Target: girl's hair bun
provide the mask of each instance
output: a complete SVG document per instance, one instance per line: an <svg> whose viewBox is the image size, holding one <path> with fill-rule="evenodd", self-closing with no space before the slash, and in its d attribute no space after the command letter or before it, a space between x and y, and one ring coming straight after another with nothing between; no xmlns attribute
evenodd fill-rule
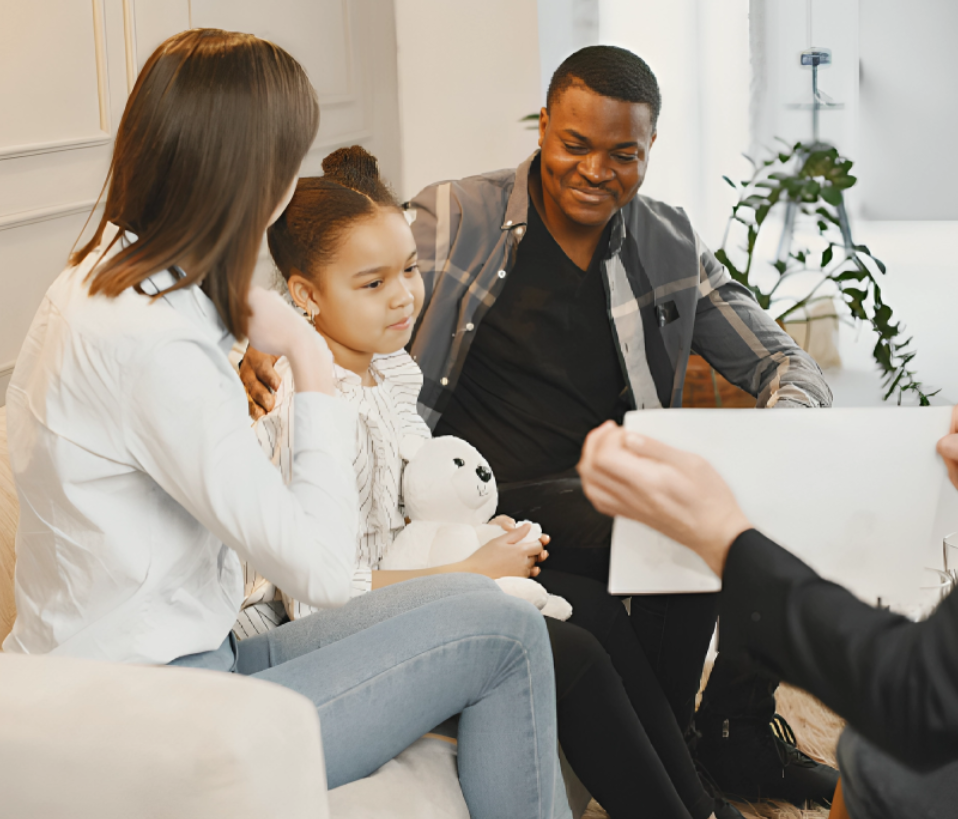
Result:
<svg viewBox="0 0 958 819"><path fill-rule="evenodd" d="M360 146L356 145L346 148L341 148L328 155L322 162L322 167L325 177L346 187L371 196L382 184L380 179L377 159Z"/></svg>
<svg viewBox="0 0 958 819"><path fill-rule="evenodd" d="M322 161L323 177L303 177L299 179L294 197L282 215L268 230L269 249L278 268L287 281L293 272L307 273L321 269L332 262L349 228L358 221L376 214L378 208L400 208L398 201L380 177L376 158L358 145L334 151Z"/></svg>

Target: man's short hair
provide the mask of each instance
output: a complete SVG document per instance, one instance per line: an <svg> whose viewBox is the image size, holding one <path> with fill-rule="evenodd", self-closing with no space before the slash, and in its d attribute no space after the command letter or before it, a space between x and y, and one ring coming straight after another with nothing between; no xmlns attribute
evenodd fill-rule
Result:
<svg viewBox="0 0 958 819"><path fill-rule="evenodd" d="M627 49L606 45L595 45L580 49L565 59L552 76L547 95L547 109L566 89L580 82L596 94L631 103L643 103L649 105L653 130L656 124L661 107L660 90L655 76L645 61Z"/></svg>

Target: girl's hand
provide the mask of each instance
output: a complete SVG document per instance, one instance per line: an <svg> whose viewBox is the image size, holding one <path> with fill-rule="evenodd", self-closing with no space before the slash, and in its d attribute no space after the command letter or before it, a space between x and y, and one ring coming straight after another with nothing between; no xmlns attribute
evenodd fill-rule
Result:
<svg viewBox="0 0 958 819"><path fill-rule="evenodd" d="M297 392L321 392L330 395L334 394L332 366L333 362L332 355L323 337L302 320L296 313L277 293L255 286L250 288L248 303L252 312L249 320L248 333L250 344L261 352L276 356L285 355L290 363Z"/></svg>
<svg viewBox="0 0 958 819"><path fill-rule="evenodd" d="M489 521L489 524L498 526L507 532L510 532L516 528L516 521L512 518L506 515L499 515ZM552 540L549 535L544 534L540 536L539 540L544 547ZM539 556L538 562L543 562L549 555L548 551L543 550Z"/></svg>
<svg viewBox="0 0 958 819"><path fill-rule="evenodd" d="M608 421L588 435L578 467L585 494L599 511L610 516L620 515L642 522L697 552L717 575L721 576L729 548L737 536L751 527L729 487L706 460L694 454L673 448L655 440L626 431Z"/></svg>
<svg viewBox="0 0 958 819"><path fill-rule="evenodd" d="M529 532L531 527L526 524L488 542L462 563L466 571L484 575L494 579L506 576L531 577L538 575L540 570L536 563L547 556L542 542L519 543Z"/></svg>

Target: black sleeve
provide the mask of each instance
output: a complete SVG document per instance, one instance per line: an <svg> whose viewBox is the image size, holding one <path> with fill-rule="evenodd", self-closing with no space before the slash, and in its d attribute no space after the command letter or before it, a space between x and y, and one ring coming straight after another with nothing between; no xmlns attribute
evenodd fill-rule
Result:
<svg viewBox="0 0 958 819"><path fill-rule="evenodd" d="M723 652L744 653L785 680L814 694L869 740L913 768L930 769L958 759L958 593L952 593L926 622L913 623L901 616L869 607L840 586L822 579L803 562L752 529L740 535L732 545L724 573L720 610L720 647Z"/></svg>

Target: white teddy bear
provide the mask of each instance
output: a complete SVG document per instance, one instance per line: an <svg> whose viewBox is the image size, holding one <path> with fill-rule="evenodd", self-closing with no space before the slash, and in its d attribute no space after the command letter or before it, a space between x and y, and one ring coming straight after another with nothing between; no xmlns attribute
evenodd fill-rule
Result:
<svg viewBox="0 0 958 819"><path fill-rule="evenodd" d="M416 436L406 436L401 443L400 451L405 464L402 486L406 516L411 520L388 549L380 564L383 570L408 570L428 568L462 561L486 543L504 533L503 528L488 522L495 512L498 502L496 481L488 463L477 450L464 440L451 436L428 439ZM567 620L572 614L571 605L561 597L549 594L540 584L530 578L504 577L496 581L504 592L533 603L544 615L560 620ZM532 524L532 529L523 542L530 542L539 538L543 532L538 524Z"/></svg>

